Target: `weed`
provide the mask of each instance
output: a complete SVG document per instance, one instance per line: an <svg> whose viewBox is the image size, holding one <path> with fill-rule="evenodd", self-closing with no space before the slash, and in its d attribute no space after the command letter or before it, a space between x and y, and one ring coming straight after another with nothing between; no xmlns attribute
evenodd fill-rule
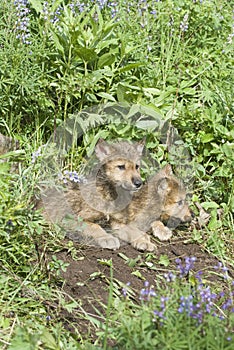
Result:
<svg viewBox="0 0 234 350"><path fill-rule="evenodd" d="M225 283L222 290L213 291L211 287L202 279L202 274L193 272L194 265L196 261L196 257L186 257L188 258L176 260L176 271L165 274L164 279L164 283L158 283L156 288L145 281L143 287L139 293L139 302L133 302L128 293L129 285L124 288L122 299L118 301L118 306L112 313L112 326L110 326L109 337L115 340L117 348L126 349L170 349L206 349L211 347L215 349L232 349L234 311L233 298L234 292L233 288L234 282L227 269L221 262L216 266L213 267L213 272L216 272Z"/></svg>
<svg viewBox="0 0 234 350"><path fill-rule="evenodd" d="M16 136L25 152L18 159L15 154L1 156L1 161L10 158L20 162L17 175L10 173L10 163L0 163L0 290L0 343L4 349L95 349L108 348L110 339L118 349L204 349L231 350L233 346L233 280L221 265L214 269L215 277L222 277L224 292L208 285L200 276L194 275L191 260L177 262L177 269L166 274L154 288L145 282L144 270L136 269L133 273L145 283L136 304L130 286L125 287L122 299L114 299L115 291L110 290L107 315L101 346L84 340L77 330L71 334L59 320L60 309L79 314L76 303L66 299L59 288L61 281L60 272L69 266L55 255L64 245L61 231L49 228L38 213L33 210L33 199L38 188L38 180L44 177L43 146L51 134L56 137L56 128L66 120L78 120L82 133L78 134L70 152L65 158L66 164L54 171L62 182L83 180L79 171L85 155L91 155L98 138L112 139L121 138L139 140L146 136L146 144L154 161L162 165L169 160L168 143L159 140L161 135L151 130L162 119L169 130L172 126L177 130L194 162L193 172L195 197L212 218L206 227L193 230L192 240L224 261L233 264L233 216L234 210L233 149L233 4L226 1L166 1L140 0L133 6L133 1L83 1L1 0L0 7L0 128L5 135ZM109 102L128 104L133 108L122 108L108 116L106 124L93 106ZM151 253L143 267L155 273L154 257ZM136 267L141 258L128 258L122 255L128 267ZM66 243L67 250L77 259L82 259L75 247ZM163 253L159 258L160 265L167 270L170 262ZM104 260L100 257L99 264L113 268L111 259ZM146 164L143 171L144 178L155 171ZM99 327L101 323L85 313L86 319ZM55 257L50 261L44 261L47 249ZM174 155L181 158L179 144L175 144ZM46 148L48 158L54 151ZM93 112L77 114L83 109ZM113 311L112 302L119 307ZM96 274L92 277L97 280L100 276Z"/></svg>

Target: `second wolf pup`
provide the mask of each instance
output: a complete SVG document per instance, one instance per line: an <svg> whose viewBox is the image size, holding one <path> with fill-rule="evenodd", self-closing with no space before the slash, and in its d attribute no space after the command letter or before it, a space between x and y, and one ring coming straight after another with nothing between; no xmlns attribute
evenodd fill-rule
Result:
<svg viewBox="0 0 234 350"><path fill-rule="evenodd" d="M148 241L144 233L152 229L153 235L161 240L168 240L172 235L172 229L179 225L181 223L190 222L192 218L191 212L186 201L186 191L181 181L174 176L170 165L167 165L150 179L138 192L134 194L133 198L127 209L127 216L126 211L119 213L112 222L112 227L116 235L123 240L131 242L135 239L135 232L140 245L139 230L143 233L141 239L142 243Z"/></svg>

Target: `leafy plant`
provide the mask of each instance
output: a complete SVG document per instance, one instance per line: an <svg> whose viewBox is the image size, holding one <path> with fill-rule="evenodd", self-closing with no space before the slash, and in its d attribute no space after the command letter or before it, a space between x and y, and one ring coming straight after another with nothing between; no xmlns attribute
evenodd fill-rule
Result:
<svg viewBox="0 0 234 350"><path fill-rule="evenodd" d="M109 330L109 337L115 340L117 348L126 349L161 349L206 349L210 347L214 349L232 349L233 324L234 320L233 313L233 302L232 298L233 288L233 282L228 273L228 269L221 263L214 267L215 271L220 274L221 278L227 282L227 288L226 292L212 291L210 286L202 278L201 272L196 275L192 272L196 258L190 257L183 260L179 259L176 260L176 272L170 272L164 275L164 281L160 279L156 287L152 286L146 281L139 294L139 303L132 301L130 297L128 299L128 290L124 288L122 299L116 301L112 316L112 326Z"/></svg>
<svg viewBox="0 0 234 350"><path fill-rule="evenodd" d="M28 349L93 349L98 347L71 333L59 322L59 310L74 311L77 301L66 301L56 282L61 271L67 267L55 254L61 246L62 233L48 227L39 214L33 210L33 202L39 179L47 181L43 150L47 151L46 160L54 155L54 145L60 125L72 141L69 152L62 156L62 167L53 169L56 174L64 168L68 179L80 176L85 157L91 157L98 138L139 140L146 137L146 147L155 166L149 167L146 159L143 163L143 177L147 177L166 162L181 166L181 176L188 153L193 161L191 168L194 197L210 215L211 219L205 228L193 229L192 239L213 254L232 263L234 195L233 174L234 155L233 102L233 7L231 1L138 1L135 5L128 1L83 1L1 0L0 7L0 132L16 136L25 152L18 158L11 154L13 162L20 160L18 173L12 174L8 155L0 155L0 242L1 268L0 287L1 291L0 308L1 343L12 350L24 347ZM106 326L101 334L104 346L108 348L109 338L120 349L166 348L171 349L232 349L233 312L224 300L233 290L232 279L221 280L225 286L225 295L219 295L196 276L191 270L182 278L178 269L175 280L171 281L169 276L160 281L156 291L146 284L142 289L140 304L131 301L126 289L123 300L116 299L117 310L110 310L115 293L110 293ZM202 305L203 322L189 314L188 305L196 303ZM165 130L177 131L173 148L168 152L168 140ZM47 263L43 261L46 248L56 257ZM165 269L169 263L166 255L160 255L160 263ZM223 320L212 316L206 309L207 304L211 307ZM211 299L204 305L200 292L207 292ZM149 256L148 267L154 272L153 258ZM136 270L135 275L144 280L143 270ZM52 132L51 148L43 146L48 140ZM138 259L130 259L127 264L134 267ZM48 313L48 305L53 305L53 312ZM161 121L165 126L160 135ZM74 124L79 125L79 130L74 129Z"/></svg>

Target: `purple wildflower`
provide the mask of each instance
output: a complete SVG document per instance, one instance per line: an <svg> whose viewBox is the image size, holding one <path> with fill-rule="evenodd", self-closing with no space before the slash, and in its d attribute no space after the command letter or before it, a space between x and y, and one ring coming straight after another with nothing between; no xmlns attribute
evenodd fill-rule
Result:
<svg viewBox="0 0 234 350"><path fill-rule="evenodd" d="M161 322L166 319L165 313L166 309L166 303L169 299L169 297L165 297L163 295L160 299L160 303L159 310L154 310L154 315L156 318L154 318L154 320L155 322L157 317L158 319L159 318Z"/></svg>
<svg viewBox="0 0 234 350"><path fill-rule="evenodd" d="M30 14L29 5L29 1L27 0L15 0L14 3L17 18L18 18L15 23L15 28L16 38L20 40L23 44L31 44L31 41L29 41L30 33L29 27L30 23L29 12Z"/></svg>
<svg viewBox="0 0 234 350"><path fill-rule="evenodd" d="M198 285L198 290L199 294L198 296L200 300L200 301L204 308L207 313L211 313L214 307L214 300L218 299L217 298L217 294L211 292L211 291L209 286L205 287L200 285L199 287Z"/></svg>
<svg viewBox="0 0 234 350"><path fill-rule="evenodd" d="M193 268L194 266L194 262L196 261L196 257L186 257L184 261L185 261L185 265L183 264L181 259L176 259L175 261L177 265L177 271L178 269L180 273L180 277L186 277Z"/></svg>
<svg viewBox="0 0 234 350"><path fill-rule="evenodd" d="M153 286L149 286L149 282L147 281L145 281L144 286L146 288L141 289L140 294L140 300L145 301L149 301L151 298L156 296L156 294Z"/></svg>
<svg viewBox="0 0 234 350"><path fill-rule="evenodd" d="M42 16L44 20L44 21L48 21L54 25L58 23L62 12L63 10L63 6L59 5L56 9L52 11L52 7L53 3L51 4L50 2L46 1L43 2L42 12ZM72 6L71 4L68 6Z"/></svg>
<svg viewBox="0 0 234 350"><path fill-rule="evenodd" d="M126 287L122 288L122 293L125 299L127 297L128 289L129 288L126 288L130 286L130 282L127 282L126 285Z"/></svg>
<svg viewBox="0 0 234 350"><path fill-rule="evenodd" d="M181 23L180 24L180 29L183 33L184 32L188 30L188 20L189 16L187 12L184 16L184 17Z"/></svg>
<svg viewBox="0 0 234 350"><path fill-rule="evenodd" d="M228 272L228 268L225 266L224 266L222 262L217 262L219 263L215 266L214 267L215 270L222 273L222 275L223 279L227 279L231 277L229 276Z"/></svg>
<svg viewBox="0 0 234 350"><path fill-rule="evenodd" d="M114 18L117 16L118 10L118 6L117 8L118 3L117 1L113 1L109 3L109 4L111 11L111 17Z"/></svg>
<svg viewBox="0 0 234 350"><path fill-rule="evenodd" d="M193 302L193 296L191 295L188 296L181 296L180 299L180 304L178 310L179 314L180 313L186 312L190 317L194 309Z"/></svg>
<svg viewBox="0 0 234 350"><path fill-rule="evenodd" d="M216 309L215 302L218 298L218 295L212 292L209 286L206 287L202 285L198 285L197 289L193 291L193 293L187 296L181 296L180 298L180 302L178 310L179 313L185 313L190 317L196 320L200 324L201 324L205 316L205 315L210 314L213 316L217 316L215 312Z"/></svg>
<svg viewBox="0 0 234 350"><path fill-rule="evenodd" d="M165 278L167 282L172 282L176 279L176 275L171 272L167 272L169 273L164 274L164 278Z"/></svg>
<svg viewBox="0 0 234 350"><path fill-rule="evenodd" d="M49 15L48 2L49 1L44 1L43 6L42 12L43 14L44 20L48 20Z"/></svg>
<svg viewBox="0 0 234 350"><path fill-rule="evenodd" d="M202 284L202 277L201 277L203 273L202 271L198 271L196 274L196 276L195 276L197 280L199 283L200 284Z"/></svg>
<svg viewBox="0 0 234 350"><path fill-rule="evenodd" d="M227 310L231 308L232 305L233 307L233 300L230 298L229 298L226 300L225 301L221 306L222 311L223 310Z"/></svg>
<svg viewBox="0 0 234 350"><path fill-rule="evenodd" d="M76 171L63 170L65 171L63 173L59 173L58 176L59 180L64 181L62 182L66 184L69 181L77 183L85 183L86 181L85 177L83 175L79 175Z"/></svg>
<svg viewBox="0 0 234 350"><path fill-rule="evenodd" d="M79 14L79 12L83 12L85 10L85 6L84 2L76 1L77 2L72 2L68 4L69 7L74 15L78 12Z"/></svg>
<svg viewBox="0 0 234 350"><path fill-rule="evenodd" d="M41 150L41 146L40 146L37 151L33 152L32 155L31 163L34 164L36 162L37 158L41 157L42 155Z"/></svg>
<svg viewBox="0 0 234 350"><path fill-rule="evenodd" d="M229 291L228 295L226 295L224 291L223 291L219 293L219 297L221 298L221 308L223 311L227 311L233 313L234 311L234 299L233 301L234 292L231 288ZM229 287L232 287L233 285L233 283L232 286Z"/></svg>
<svg viewBox="0 0 234 350"><path fill-rule="evenodd" d="M98 3L98 5L101 11L107 4L108 0L99 0Z"/></svg>
<svg viewBox="0 0 234 350"><path fill-rule="evenodd" d="M227 272L228 270L229 269L225 266L224 266L222 262L218 262L218 263L215 267L214 265L214 269L224 271L222 272Z"/></svg>
<svg viewBox="0 0 234 350"><path fill-rule="evenodd" d="M83 175L79 175L76 171L70 171L66 170L62 173L60 173L58 174L59 180L63 181L64 184L68 183L68 181L78 183L84 183L86 180Z"/></svg>

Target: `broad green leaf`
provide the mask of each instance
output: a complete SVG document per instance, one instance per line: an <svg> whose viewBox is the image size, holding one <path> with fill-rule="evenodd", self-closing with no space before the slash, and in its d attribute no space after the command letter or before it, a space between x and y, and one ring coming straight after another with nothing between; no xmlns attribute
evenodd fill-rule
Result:
<svg viewBox="0 0 234 350"><path fill-rule="evenodd" d="M27 329L27 328L20 327L15 330L15 334L12 340L10 346L9 344L8 350L33 350L37 348L37 346L39 338L38 334L30 334Z"/></svg>
<svg viewBox="0 0 234 350"><path fill-rule="evenodd" d="M146 261L145 264L149 269L153 270L157 270L156 266L151 262L150 261Z"/></svg>
<svg viewBox="0 0 234 350"><path fill-rule="evenodd" d="M159 123L155 120L140 120L136 122L136 126L141 129L145 130L150 129L152 130L159 127Z"/></svg>
<svg viewBox="0 0 234 350"><path fill-rule="evenodd" d="M181 89L181 93L183 93L189 95L195 95L196 94L196 90L193 88L186 88L182 90Z"/></svg>
<svg viewBox="0 0 234 350"><path fill-rule="evenodd" d="M145 278L144 278L139 270L136 270L131 273L131 274L143 280L145 280Z"/></svg>
<svg viewBox="0 0 234 350"><path fill-rule="evenodd" d="M215 209L214 208L211 212L211 218L208 225L208 228L212 230L217 229L220 227L221 227L222 223L219 219L218 221L217 212L217 210ZM220 244L222 244L221 241Z"/></svg>
<svg viewBox="0 0 234 350"><path fill-rule="evenodd" d="M59 6L63 1L64 0L56 0L52 2L51 11L51 12L55 12ZM31 0L30 1L31 3Z"/></svg>
<svg viewBox="0 0 234 350"><path fill-rule="evenodd" d="M194 81L192 80L187 81L183 80L180 85L180 89L183 90L186 88L187 88L194 84Z"/></svg>
<svg viewBox="0 0 234 350"><path fill-rule="evenodd" d="M57 349L58 347L58 345L55 338L54 337L48 330L44 330L43 335L42 333L41 339L45 346L49 349Z"/></svg>
<svg viewBox="0 0 234 350"><path fill-rule="evenodd" d="M65 51L63 46L61 44L59 38L59 36L52 31L51 33L55 46L58 50L59 51L63 54L64 54L64 50Z"/></svg>
<svg viewBox="0 0 234 350"><path fill-rule="evenodd" d="M0 326L2 330L7 329L10 325L10 319L5 317L0 317Z"/></svg>
<svg viewBox="0 0 234 350"><path fill-rule="evenodd" d="M115 61L115 55L112 53L106 53L104 54L99 58L98 63L98 68L102 68L106 66L111 66Z"/></svg>
<svg viewBox="0 0 234 350"><path fill-rule="evenodd" d="M42 13L43 9L43 7L41 1L35 0L30 0L30 6L32 6L37 13Z"/></svg>
<svg viewBox="0 0 234 350"><path fill-rule="evenodd" d="M159 89L153 88L143 88L143 91L147 94L154 95L158 95L156 96L160 95L161 91Z"/></svg>
<svg viewBox="0 0 234 350"><path fill-rule="evenodd" d="M229 132L228 128L227 128L222 125L216 124L215 127L216 130L225 136L229 134Z"/></svg>
<svg viewBox="0 0 234 350"><path fill-rule="evenodd" d="M108 100L111 101L116 102L115 98L111 95L107 93L103 92L99 92L101 93L97 93L98 96Z"/></svg>
<svg viewBox="0 0 234 350"><path fill-rule="evenodd" d="M0 174L7 174L9 172L10 168L10 163L4 162L5 163L0 163Z"/></svg>
<svg viewBox="0 0 234 350"><path fill-rule="evenodd" d="M76 301L72 301L72 302L64 304L64 308L70 313L71 313L75 310L74 309L78 307L78 303Z"/></svg>
<svg viewBox="0 0 234 350"><path fill-rule="evenodd" d="M127 118L130 118L140 112L140 105L136 104L135 104L131 106L129 111L127 115Z"/></svg>
<svg viewBox="0 0 234 350"><path fill-rule="evenodd" d="M145 65L142 63L131 63L127 65L123 67L122 67L118 70L120 74L121 73L126 72L139 67Z"/></svg>
<svg viewBox="0 0 234 350"><path fill-rule="evenodd" d="M208 133L201 136L201 142L203 143L207 143L213 140L214 139L214 135L210 133Z"/></svg>
<svg viewBox="0 0 234 350"><path fill-rule="evenodd" d="M232 176L232 172L231 168L224 163L225 164L221 164L223 165L219 167L215 171L213 175L217 177L220 176L218 177L223 177L230 178ZM221 157L222 158L223 158L222 154Z"/></svg>
<svg viewBox="0 0 234 350"><path fill-rule="evenodd" d="M125 100L125 94L127 90L120 82L117 87L117 98L119 102L124 102Z"/></svg>
<svg viewBox="0 0 234 350"><path fill-rule="evenodd" d="M86 62L91 62L96 60L97 59L97 55L95 51L95 49L87 48L85 47L81 47L76 50L77 55Z"/></svg>
<svg viewBox="0 0 234 350"><path fill-rule="evenodd" d="M231 197L230 202L230 207L233 213L234 213L234 193Z"/></svg>
<svg viewBox="0 0 234 350"><path fill-rule="evenodd" d="M140 110L143 115L151 116L152 117L156 120L159 124L160 122L161 121L163 116L161 110L154 106L150 107L152 106L144 106L142 104Z"/></svg>
<svg viewBox="0 0 234 350"><path fill-rule="evenodd" d="M118 256L120 256L123 260L128 261L129 259L126 255L120 252L119 254L118 252Z"/></svg>
<svg viewBox="0 0 234 350"><path fill-rule="evenodd" d="M157 262L161 265L165 266L165 267L169 266L170 262L170 261L167 255L160 255L159 262Z"/></svg>
<svg viewBox="0 0 234 350"><path fill-rule="evenodd" d="M99 264L111 267L112 265L112 259L106 260L108 259L97 259L97 261Z"/></svg>
<svg viewBox="0 0 234 350"><path fill-rule="evenodd" d="M208 202L204 202L203 201L202 206L205 210L210 209L218 209L219 207L219 206L216 202L212 201Z"/></svg>
<svg viewBox="0 0 234 350"><path fill-rule="evenodd" d="M96 47L98 55L102 50L106 49L105 51L109 50L108 51L108 53L115 53L115 54L119 52L118 45L118 40L116 39L108 39L110 40L105 40L101 42L98 42L97 46ZM115 47L115 49L112 48Z"/></svg>
<svg viewBox="0 0 234 350"><path fill-rule="evenodd" d="M222 148L226 156L230 159L234 159L234 143L226 143L222 145Z"/></svg>

